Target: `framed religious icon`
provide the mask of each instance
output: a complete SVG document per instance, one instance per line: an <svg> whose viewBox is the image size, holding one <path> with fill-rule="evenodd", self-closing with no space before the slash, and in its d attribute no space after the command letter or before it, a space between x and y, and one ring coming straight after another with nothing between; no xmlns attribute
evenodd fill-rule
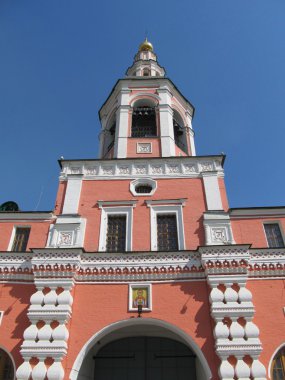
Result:
<svg viewBox="0 0 285 380"><path fill-rule="evenodd" d="M143 311L148 311L152 310L152 299L151 288L151 284L130 284L129 287L129 310L132 311L137 311L139 306L141 306Z"/></svg>

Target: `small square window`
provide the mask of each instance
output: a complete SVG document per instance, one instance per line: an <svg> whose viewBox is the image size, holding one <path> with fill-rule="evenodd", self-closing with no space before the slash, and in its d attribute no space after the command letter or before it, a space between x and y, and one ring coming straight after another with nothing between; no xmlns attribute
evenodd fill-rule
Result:
<svg viewBox="0 0 285 380"><path fill-rule="evenodd" d="M16 227L15 234L11 251L19 252L23 252L26 251L27 246L30 233L30 227Z"/></svg>
<svg viewBox="0 0 285 380"><path fill-rule="evenodd" d="M284 243L282 235L279 224L277 223L265 223L264 226L266 236L268 244L268 247L273 248L284 247Z"/></svg>

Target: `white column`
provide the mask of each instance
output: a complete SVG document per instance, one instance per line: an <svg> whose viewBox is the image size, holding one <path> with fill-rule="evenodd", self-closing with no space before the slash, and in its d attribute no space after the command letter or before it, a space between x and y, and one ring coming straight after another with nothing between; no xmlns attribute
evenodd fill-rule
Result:
<svg viewBox="0 0 285 380"><path fill-rule="evenodd" d="M99 158L102 158L104 153L104 146L105 136L105 132L106 131L102 130L101 131L98 137L99 137Z"/></svg>
<svg viewBox="0 0 285 380"><path fill-rule="evenodd" d="M216 172L203 172L202 175L203 180L206 199L207 205L207 209L210 210L223 210L222 202L221 197L220 191L217 174Z"/></svg>
<svg viewBox="0 0 285 380"><path fill-rule="evenodd" d="M123 158L127 157L127 142L129 135L129 116L130 112L129 112L131 108L129 104L129 97L130 91L127 87L121 90L121 91L118 97L118 108L116 114L116 126L115 139L114 154L114 158Z"/></svg>
<svg viewBox="0 0 285 380"><path fill-rule="evenodd" d="M127 143L129 135L129 124L130 106L120 106L117 111L116 116L116 126L115 141L114 154L114 158L126 158L127 156Z"/></svg>
<svg viewBox="0 0 285 380"><path fill-rule="evenodd" d="M100 132L98 138L99 136L99 158L102 158L104 154L105 135L106 131L105 132L106 124L106 115L105 115L101 118L101 122L102 128Z"/></svg>
<svg viewBox="0 0 285 380"><path fill-rule="evenodd" d="M175 143L174 139L173 118L173 111L171 107L171 94L167 87L163 87L157 90L160 97L159 111L160 121L161 150L162 157L166 157L175 156Z"/></svg>
<svg viewBox="0 0 285 380"><path fill-rule="evenodd" d="M64 201L63 209L62 213L65 214L77 214L78 212L78 207L80 198L82 183L82 175L69 175L68 178L67 186Z"/></svg>
<svg viewBox="0 0 285 380"><path fill-rule="evenodd" d="M196 156L196 151L194 137L194 132L192 128L192 117L189 112L186 112L187 125L189 133L189 137L191 153L192 156Z"/></svg>

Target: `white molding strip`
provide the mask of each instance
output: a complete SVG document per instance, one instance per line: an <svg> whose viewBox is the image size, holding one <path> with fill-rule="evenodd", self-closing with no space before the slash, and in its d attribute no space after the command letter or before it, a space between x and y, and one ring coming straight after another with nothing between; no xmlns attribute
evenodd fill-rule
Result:
<svg viewBox="0 0 285 380"><path fill-rule="evenodd" d="M136 200L128 200L112 201L108 201L98 200L98 204L99 208L111 206L125 206L136 207L136 205L138 201Z"/></svg>
<svg viewBox="0 0 285 380"><path fill-rule="evenodd" d="M12 220L23 221L29 220L45 221L52 220L56 218L56 216L51 212L24 212L18 211L20 212L0 212L0 222L4 222Z"/></svg>

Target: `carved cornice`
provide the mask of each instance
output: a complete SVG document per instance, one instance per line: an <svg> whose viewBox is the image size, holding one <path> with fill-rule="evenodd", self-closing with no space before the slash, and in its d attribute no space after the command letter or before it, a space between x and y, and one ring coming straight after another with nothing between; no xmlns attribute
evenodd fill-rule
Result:
<svg viewBox="0 0 285 380"><path fill-rule="evenodd" d="M30 282L34 281L38 284L53 278L57 281L68 281L72 279L78 282L147 281L162 281L186 279L200 279L210 277L212 281L220 276L227 277L229 282L235 282L235 276L243 276L252 278L285 277L285 248L279 249L249 249L249 245L230 245L226 246L211 246L201 247L196 251L111 253L103 252L86 253L80 248L49 248L35 249L31 252L0 252L0 282Z"/></svg>
<svg viewBox="0 0 285 380"><path fill-rule="evenodd" d="M201 255L202 264L205 270L208 275L239 274L246 274L249 261L250 257L249 249L249 245L227 245L219 246L209 246L199 247L199 251Z"/></svg>
<svg viewBox="0 0 285 380"><path fill-rule="evenodd" d="M70 175L83 175L84 180L117 179L127 178L134 179L147 176L155 178L185 178L200 177L202 172L209 172L222 177L224 173L222 165L223 163L223 156L210 156L200 157L191 157L154 158L142 159L131 159L103 160L87 160L61 161L62 169L60 179L64 180L68 179Z"/></svg>

